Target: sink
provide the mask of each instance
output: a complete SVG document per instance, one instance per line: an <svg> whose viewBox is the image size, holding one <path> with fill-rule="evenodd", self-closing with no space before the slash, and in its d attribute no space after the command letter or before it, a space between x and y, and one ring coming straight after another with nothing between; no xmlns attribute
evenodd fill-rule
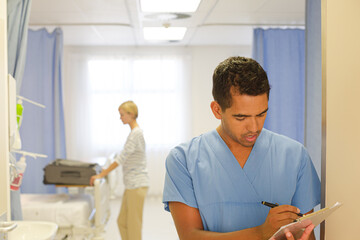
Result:
<svg viewBox="0 0 360 240"><path fill-rule="evenodd" d="M15 229L8 233L8 239L11 240L52 240L54 239L57 232L58 227L57 224L51 222L39 221L13 221L18 225Z"/></svg>

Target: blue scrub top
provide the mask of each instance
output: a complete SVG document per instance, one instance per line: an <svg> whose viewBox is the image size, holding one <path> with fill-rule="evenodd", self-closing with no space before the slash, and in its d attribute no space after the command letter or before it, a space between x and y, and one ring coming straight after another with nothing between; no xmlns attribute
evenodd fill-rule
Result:
<svg viewBox="0 0 360 240"><path fill-rule="evenodd" d="M262 205L261 200L281 204L288 204L298 207L302 213L306 213L320 203L320 181L309 155L303 145L287 137L263 129L252 150L243 169L216 130L199 136L186 143L182 144L171 150L166 160L166 173L163 200L165 209L169 211L168 202L181 202L191 207L198 208L202 219L204 230L219 232L230 232L257 226L263 224L269 211L269 207Z"/></svg>

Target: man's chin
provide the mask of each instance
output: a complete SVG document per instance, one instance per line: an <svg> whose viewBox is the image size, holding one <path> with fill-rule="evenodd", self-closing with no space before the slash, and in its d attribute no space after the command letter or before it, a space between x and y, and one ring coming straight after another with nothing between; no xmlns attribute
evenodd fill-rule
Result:
<svg viewBox="0 0 360 240"><path fill-rule="evenodd" d="M254 146L255 142L250 142L252 143L248 142L243 142L239 143L244 147L251 148Z"/></svg>

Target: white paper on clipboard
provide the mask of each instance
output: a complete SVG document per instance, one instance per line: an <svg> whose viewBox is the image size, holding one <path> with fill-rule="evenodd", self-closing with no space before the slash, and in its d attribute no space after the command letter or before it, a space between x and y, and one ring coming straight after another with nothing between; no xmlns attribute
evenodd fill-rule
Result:
<svg viewBox="0 0 360 240"><path fill-rule="evenodd" d="M281 240L286 240L285 233L290 231L296 239L301 237L302 234L305 229L308 225L312 224L316 226L326 219L328 216L341 206L342 206L342 203L336 202L332 207L328 208L324 208L317 211L313 213L305 215L297 220L297 222L291 223L287 225L282 226L270 239Z"/></svg>

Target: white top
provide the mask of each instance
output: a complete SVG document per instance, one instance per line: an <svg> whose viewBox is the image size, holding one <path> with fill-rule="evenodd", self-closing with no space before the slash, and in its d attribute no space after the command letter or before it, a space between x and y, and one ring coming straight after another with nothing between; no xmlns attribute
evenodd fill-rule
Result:
<svg viewBox="0 0 360 240"><path fill-rule="evenodd" d="M143 131L138 127L134 127L130 133L126 141L124 148L121 153L116 155L114 160L120 165L121 164L123 168L123 179L126 189L132 189L142 187L149 186L149 180L147 166L146 162L145 145L145 141L143 135Z"/></svg>

